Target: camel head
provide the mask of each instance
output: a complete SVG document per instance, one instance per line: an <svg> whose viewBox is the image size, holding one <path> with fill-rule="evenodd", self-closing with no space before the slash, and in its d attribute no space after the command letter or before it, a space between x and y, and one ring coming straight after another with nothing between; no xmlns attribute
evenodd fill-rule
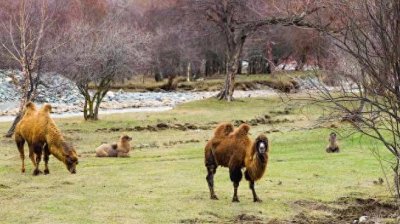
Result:
<svg viewBox="0 0 400 224"><path fill-rule="evenodd" d="M78 157L76 151L74 147L66 143L63 143L62 148L63 146L64 155L65 159L64 162L68 171L72 174L75 174L76 172L76 166L78 163Z"/></svg>
<svg viewBox="0 0 400 224"><path fill-rule="evenodd" d="M258 157L259 158L263 161L264 161L269 151L269 143L268 138L264 135L262 134L258 136L255 141L256 152Z"/></svg>
<svg viewBox="0 0 400 224"><path fill-rule="evenodd" d="M336 140L337 135L336 134L335 132L331 132L330 134L329 141L331 142L335 142Z"/></svg>
<svg viewBox="0 0 400 224"><path fill-rule="evenodd" d="M127 142L132 141L132 137L131 137L127 135L123 135L120 137L120 141L123 142Z"/></svg>

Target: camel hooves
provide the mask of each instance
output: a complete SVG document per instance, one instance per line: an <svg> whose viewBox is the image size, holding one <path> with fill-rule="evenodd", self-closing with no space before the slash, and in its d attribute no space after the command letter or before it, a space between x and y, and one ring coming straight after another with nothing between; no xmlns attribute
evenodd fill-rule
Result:
<svg viewBox="0 0 400 224"><path fill-rule="evenodd" d="M38 170L34 170L33 172L33 176L39 176L37 175L44 173L42 171Z"/></svg>
<svg viewBox="0 0 400 224"><path fill-rule="evenodd" d="M209 198L212 200L219 200L217 196L215 195L213 195Z"/></svg>
<svg viewBox="0 0 400 224"><path fill-rule="evenodd" d="M260 199L259 198L255 198L254 201L254 202L258 203L262 203L263 201Z"/></svg>

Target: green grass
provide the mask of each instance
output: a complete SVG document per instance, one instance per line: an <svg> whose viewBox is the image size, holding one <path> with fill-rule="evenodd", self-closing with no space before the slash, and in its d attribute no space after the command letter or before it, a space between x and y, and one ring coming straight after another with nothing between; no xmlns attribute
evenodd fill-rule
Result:
<svg viewBox="0 0 400 224"><path fill-rule="evenodd" d="M319 116L316 109L301 110L295 109L289 114L280 115L272 112L285 110L287 106L278 99L247 99L229 103L212 100L198 101L182 105L171 111L160 113L150 113L109 115L101 118L100 122L85 122L78 118L55 120L68 138L73 141L81 155L76 175L70 175L62 164L54 158L50 159L50 175L35 177L31 176L32 166L27 159L27 174L20 174L20 160L12 139L2 139L2 147L0 157L0 223L141 223L214 222L230 222L242 214L253 215L263 220L269 220L273 218L288 219L302 210L294 202L302 200L329 203L345 196L368 198L388 198L389 194L384 185L374 185L373 181L382 176L379 164L368 149L376 143L366 138L355 136L339 140L343 151L339 154L325 154L325 148L330 130L326 129L300 130ZM261 204L253 203L247 181L242 181L239 190L240 203L236 204L231 203L233 189L227 168L219 168L215 178L216 192L220 199L218 202L209 200L208 188L205 179L206 172L203 162L203 150L206 140L212 135L212 131L203 130L179 131L173 130L154 132L130 132L134 145L155 143L162 147L141 149L133 151L130 158L94 158L94 149L102 142L114 142L121 133L95 132L96 129L107 127L132 127L138 125L155 124L159 122L207 124L211 122L230 121L238 119L247 120L269 113L275 119L286 118L295 122L270 125L259 125L251 128L252 136L273 129L282 130L268 135L272 145L267 173L256 185L259 196L265 201ZM187 140L189 139L199 140L199 143L179 144L168 147L162 145L172 140ZM0 123L0 132L5 132L10 123ZM384 152L382 146L376 145Z"/></svg>

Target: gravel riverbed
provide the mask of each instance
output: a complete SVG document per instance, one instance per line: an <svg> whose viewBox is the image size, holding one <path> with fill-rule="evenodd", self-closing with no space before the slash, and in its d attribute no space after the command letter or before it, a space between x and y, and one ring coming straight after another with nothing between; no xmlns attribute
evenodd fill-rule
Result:
<svg viewBox="0 0 400 224"><path fill-rule="evenodd" d="M179 104L209 98L215 96L218 92L145 92L141 93L137 92L127 92L120 90L118 91L110 91L105 97L101 105L100 114L113 113L152 111L163 111L174 107ZM53 112L59 117L63 117L79 115L82 111L84 101L77 88L72 82L58 75L47 75L42 78L43 84L39 86L38 95L36 102L38 104L50 103L53 108ZM20 94L13 83L12 74L13 71L0 71L0 117L0 121L9 120L18 113L18 101ZM268 88L262 90L244 91L235 91L234 98L255 97L264 97L277 95L276 91Z"/></svg>

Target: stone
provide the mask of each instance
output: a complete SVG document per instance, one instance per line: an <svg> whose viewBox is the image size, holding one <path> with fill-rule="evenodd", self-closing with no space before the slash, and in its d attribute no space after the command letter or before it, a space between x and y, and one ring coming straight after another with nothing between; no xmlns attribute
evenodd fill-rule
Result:
<svg viewBox="0 0 400 224"><path fill-rule="evenodd" d="M358 223L366 223L368 220L368 216L361 216L358 221Z"/></svg>

